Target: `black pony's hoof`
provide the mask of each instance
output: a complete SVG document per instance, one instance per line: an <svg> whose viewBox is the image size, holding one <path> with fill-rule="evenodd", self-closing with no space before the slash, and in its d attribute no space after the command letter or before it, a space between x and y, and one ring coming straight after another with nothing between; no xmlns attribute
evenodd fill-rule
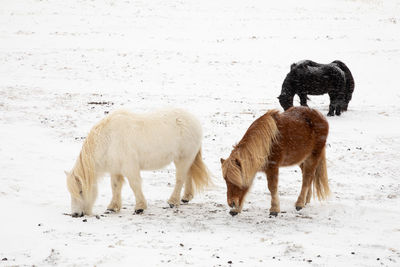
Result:
<svg viewBox="0 0 400 267"><path fill-rule="evenodd" d="M329 113L326 115L330 117L333 116L335 115L332 113Z"/></svg>
<svg viewBox="0 0 400 267"><path fill-rule="evenodd" d="M278 212L270 212L270 216L272 216L276 217L278 214Z"/></svg>
<svg viewBox="0 0 400 267"><path fill-rule="evenodd" d="M236 216L238 213L239 212L235 211L232 210L228 213L232 216Z"/></svg>
<svg viewBox="0 0 400 267"><path fill-rule="evenodd" d="M189 200L183 199L180 201L185 204L189 203Z"/></svg>
<svg viewBox="0 0 400 267"><path fill-rule="evenodd" d="M71 216L75 218L82 217L84 216L84 213L83 212L79 213L76 212L71 215Z"/></svg>
<svg viewBox="0 0 400 267"><path fill-rule="evenodd" d="M136 211L135 209L135 214L141 214L145 211L142 209L137 209Z"/></svg>
<svg viewBox="0 0 400 267"><path fill-rule="evenodd" d="M296 210L299 211L303 208L299 206L296 206Z"/></svg>

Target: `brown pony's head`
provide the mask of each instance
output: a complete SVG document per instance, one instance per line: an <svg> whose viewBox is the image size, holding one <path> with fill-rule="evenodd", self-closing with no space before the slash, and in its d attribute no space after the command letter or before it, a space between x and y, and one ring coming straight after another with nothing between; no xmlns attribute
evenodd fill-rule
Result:
<svg viewBox="0 0 400 267"><path fill-rule="evenodd" d="M228 205L232 208L229 213L233 216L237 215L242 209L244 200L249 188L249 186L245 184L243 176L244 176L240 159L236 158L232 160L231 157L225 160L221 158L221 161L223 177L226 183L227 187L227 199Z"/></svg>

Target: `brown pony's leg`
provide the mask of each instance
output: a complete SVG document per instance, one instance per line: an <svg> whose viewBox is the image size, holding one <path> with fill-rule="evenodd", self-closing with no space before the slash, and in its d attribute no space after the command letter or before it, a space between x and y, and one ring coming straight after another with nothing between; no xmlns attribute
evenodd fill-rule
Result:
<svg viewBox="0 0 400 267"><path fill-rule="evenodd" d="M306 204L310 203L311 198L312 194L312 189L311 184L310 186L307 193L306 198ZM303 163L298 166L302 169L301 170L303 174Z"/></svg>
<svg viewBox="0 0 400 267"><path fill-rule="evenodd" d="M277 215L280 211L280 204L278 192L278 181L279 169L280 168L275 165L271 166L268 166L266 170L265 171L267 177L268 185L269 190L271 194L271 202L270 215L277 216Z"/></svg>
<svg viewBox="0 0 400 267"><path fill-rule="evenodd" d="M302 174L303 178L302 183L302 188L299 196L297 201L295 205L296 206L296 210L300 210L305 206L306 200L308 204L311 197L311 188L312 182L314 179L316 169L318 161L318 157L312 156L305 161L299 166L302 170Z"/></svg>
<svg viewBox="0 0 400 267"><path fill-rule="evenodd" d="M306 198L306 204L309 204L311 199L312 193L312 187L310 184L310 186L307 193Z"/></svg>

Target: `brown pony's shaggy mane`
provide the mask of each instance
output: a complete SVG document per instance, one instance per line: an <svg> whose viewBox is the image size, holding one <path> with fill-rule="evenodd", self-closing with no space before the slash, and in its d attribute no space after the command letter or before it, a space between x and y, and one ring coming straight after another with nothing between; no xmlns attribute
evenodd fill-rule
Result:
<svg viewBox="0 0 400 267"><path fill-rule="evenodd" d="M235 145L230 157L224 162L223 167L224 171L230 182L241 188L249 186L255 174L267 161L272 145L276 140L279 133L274 117L280 111L276 110L271 110L252 123L239 143Z"/></svg>

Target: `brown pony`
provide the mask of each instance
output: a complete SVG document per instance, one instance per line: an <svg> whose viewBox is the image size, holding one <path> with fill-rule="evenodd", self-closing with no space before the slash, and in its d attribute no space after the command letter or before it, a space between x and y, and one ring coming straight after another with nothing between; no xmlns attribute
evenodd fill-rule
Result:
<svg viewBox="0 0 400 267"><path fill-rule="evenodd" d="M232 208L230 212L232 216L237 215L242 210L244 199L253 181L256 172L261 171L266 173L269 188L271 195L271 202L270 215L276 216L280 210L278 191L278 179L279 167L289 166L297 164L301 167L303 180L300 194L295 205L297 210L302 209L310 201L312 193L311 184L314 184L314 192L320 201L326 199L330 193L328 182L325 154L325 145L329 129L328 123L324 116L316 110L305 107L292 107L282 113L272 109L252 123L239 143L234 148L227 160L221 159L223 176L227 185L227 197L228 205Z"/></svg>

